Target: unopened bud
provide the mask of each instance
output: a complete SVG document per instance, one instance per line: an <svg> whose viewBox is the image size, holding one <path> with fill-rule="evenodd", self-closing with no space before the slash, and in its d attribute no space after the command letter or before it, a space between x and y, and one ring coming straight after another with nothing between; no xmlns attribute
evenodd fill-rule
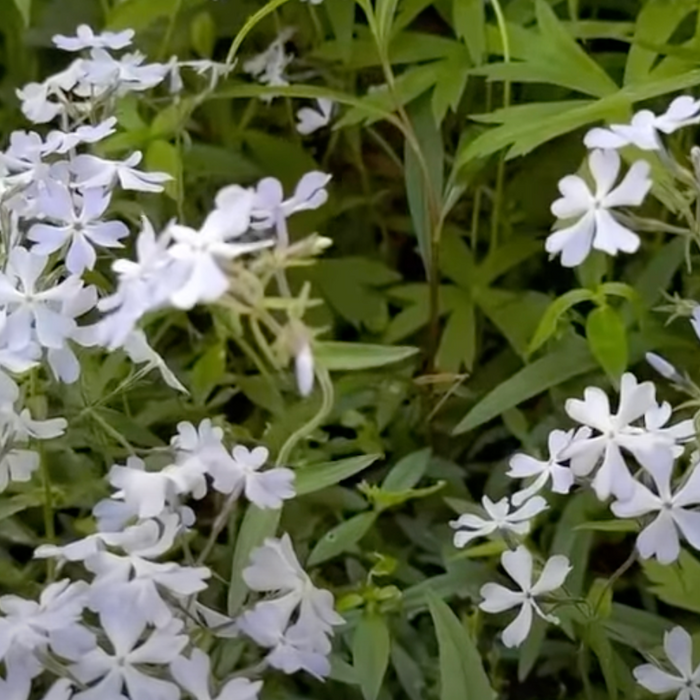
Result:
<svg viewBox="0 0 700 700"><path fill-rule="evenodd" d="M298 351L295 357L295 371L298 389L300 394L304 397L309 396L313 390L314 382L314 360L312 351L308 342L305 342Z"/></svg>
<svg viewBox="0 0 700 700"><path fill-rule="evenodd" d="M683 378L673 365L661 356L651 352L647 352L645 356L647 363L664 378L677 383L683 383Z"/></svg>

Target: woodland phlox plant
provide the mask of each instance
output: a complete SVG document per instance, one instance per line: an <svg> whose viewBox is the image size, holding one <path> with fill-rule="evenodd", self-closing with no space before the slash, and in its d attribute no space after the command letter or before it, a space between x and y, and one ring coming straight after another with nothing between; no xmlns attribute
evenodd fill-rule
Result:
<svg viewBox="0 0 700 700"><path fill-rule="evenodd" d="M671 404L657 400L655 385L626 372L618 379L618 398L614 401L599 387L586 387L581 398L571 398L563 405L572 427L550 431L546 458L517 453L511 457L507 476L519 483L512 495L494 504L485 496L483 503L484 516L468 513L453 522L455 546L462 548L481 537L502 537L507 548L500 558L503 568L520 590L490 582L482 587L481 610L496 614L519 606L519 613L502 632L503 643L510 648L526 641L535 615L552 624L559 620L551 611L573 605L584 616L593 612L567 595L566 580L572 568L567 558L559 554L541 562L530 552L525 539L538 515L547 509L546 493L568 494L577 489L590 489L609 509L613 518L628 521L637 532L636 547L625 567L637 557L668 565L678 560L684 546L700 551L700 458L695 448L695 420L675 420ZM641 242L635 228L644 229L645 221L626 211L625 207L639 207L652 190L652 164L663 168L683 187L698 193L692 153L689 164L676 162L662 139L682 127L700 123L700 101L683 95L673 100L665 114L657 115L648 110L639 111L628 125L618 124L590 130L583 141L590 151L586 162L593 187L585 176L569 175L559 181L560 198L551 205L552 214L558 219L555 231L547 238L546 249L567 267L579 266L595 249L611 255L636 252ZM662 641L673 671L666 671L656 659L633 670L636 681L653 694L674 694L679 700L700 697L700 676L692 664L690 634L677 626ZM697 406L698 392L688 377L660 356L650 353L647 361L660 375L691 396L690 405ZM693 301L680 303L700 337L700 307ZM623 160L631 162L620 181Z"/></svg>
<svg viewBox="0 0 700 700"><path fill-rule="evenodd" d="M2 265L0 271L0 488L30 479L42 461L34 443L59 437L70 427L63 417L34 417L24 405L26 374L45 363L56 382L73 383L80 377L83 350L125 352L134 362L159 371L170 387L186 390L149 344L142 326L148 313L169 308L188 310L199 304L219 305L244 315L255 310L263 351L280 369L294 358L299 393L306 395L314 388L313 333L302 323L308 291L292 299L284 268L309 261L329 244L316 236L291 244L286 220L295 213L324 205L329 175L309 172L287 199L279 182L268 177L251 189L232 184L219 191L208 215L198 227L172 220L159 233L145 215L136 234L109 211L116 191L160 194L171 175L141 170L140 151L116 161L103 157L100 144L120 129L114 113L118 99L131 92L182 90L181 70L208 77L207 90L232 68L204 61L152 63L132 48L133 30L98 33L84 25L72 36L55 36L54 44L74 58L65 70L17 91L24 115L43 130L15 132L0 157L0 220L2 224ZM270 667L286 674L304 671L322 679L329 674L332 630L344 620L335 612L332 593L316 587L300 564L289 536L268 538L253 554L243 577L255 601L233 619L199 601L213 575L205 560L237 502L243 499L263 510L278 509L296 494L294 472L282 465L270 467L268 449L229 443L222 429L206 418L198 425L180 422L168 448L153 455L138 453L111 467L106 478L113 493L94 507L94 531L80 540L38 546L33 556L50 561L59 578L46 585L37 602L12 595L0 597L0 697L21 700L42 696L47 700L178 700L252 700L260 694L263 670ZM213 639L235 637L245 640L258 661L227 678L215 678L208 653ZM206 547L195 560L188 547L196 517L190 505L213 491L223 504ZM98 289L84 278L104 256L110 259L115 286ZM265 307L266 289L274 280L289 309L286 322ZM276 47L253 72L278 81L268 65L273 60L281 72L286 60ZM187 553L184 564L167 558L174 549ZM128 247L134 249L134 258L119 255Z"/></svg>

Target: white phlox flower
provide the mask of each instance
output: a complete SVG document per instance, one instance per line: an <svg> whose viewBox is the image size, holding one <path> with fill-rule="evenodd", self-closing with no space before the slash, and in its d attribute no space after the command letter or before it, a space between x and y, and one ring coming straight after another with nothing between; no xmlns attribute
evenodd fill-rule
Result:
<svg viewBox="0 0 700 700"><path fill-rule="evenodd" d="M116 132L116 128L117 121L116 117L110 117L96 125L84 125L78 126L75 130L67 132L59 130L53 130L47 135L46 140L42 148L42 155L45 156L53 154L65 154L83 144L94 144L105 139Z"/></svg>
<svg viewBox="0 0 700 700"><path fill-rule="evenodd" d="M45 287L46 281L42 276L47 264L48 257L30 252L23 248L14 248L10 253L6 270L0 274L0 304L5 304L8 314L3 333L10 339L14 347L20 348L34 341L46 348L58 349L63 347L68 339L74 335L77 325L74 319L63 315L61 311L64 304L70 304L75 296L83 287L83 281L77 276L73 275L51 287Z"/></svg>
<svg viewBox="0 0 700 700"><path fill-rule="evenodd" d="M180 422L177 426L178 434L171 439L171 444L175 452L175 462L208 474L215 478L219 469L225 471L230 467L229 463L232 459L223 443L223 430L217 426L213 426L210 419L203 419L197 427L187 421Z"/></svg>
<svg viewBox="0 0 700 700"><path fill-rule="evenodd" d="M533 585L533 558L527 548L521 545L516 550L504 552L501 557L502 566L519 587L520 591L514 591L495 583L486 583L481 590L482 601L479 607L488 613L498 613L520 606L520 611L514 621L510 623L502 633L503 644L508 647L517 647L525 641L532 625L533 611L543 619L556 624L557 618L544 613L537 602L537 597L553 592L562 586L571 568L569 560L563 555L552 556L546 562L538 580Z"/></svg>
<svg viewBox="0 0 700 700"><path fill-rule="evenodd" d="M145 63L146 57L138 52L122 55L118 60L102 48L92 48L90 52L90 57L82 60L82 67L83 73L80 84L75 91L77 95L87 98L91 98L96 95L111 94L123 96L131 92L143 92L156 86L164 80L168 72L168 65L157 63Z"/></svg>
<svg viewBox="0 0 700 700"><path fill-rule="evenodd" d="M43 421L32 419L29 410L25 408L17 414L12 402L0 402L0 443L4 447L0 459L0 492L4 491L10 482L28 482L39 467L40 461L39 455L35 452L24 448L30 438L42 440L55 438L63 434L67 426L67 422L62 417Z"/></svg>
<svg viewBox="0 0 700 700"><path fill-rule="evenodd" d="M331 119L334 103L332 100L325 98L320 98L316 100L316 108L304 107L298 110L296 114L298 122L296 128L299 133L303 135L308 135L328 125Z"/></svg>
<svg viewBox="0 0 700 700"><path fill-rule="evenodd" d="M526 454L518 453L512 456L509 462L509 470L506 475L515 479L524 479L532 477L536 477L528 486L513 494L511 500L514 505L518 506L543 489L547 483L551 481L550 489L554 492L564 494L569 493L574 481L574 475L561 456L563 452L570 444L576 440L588 438L591 434L590 428L584 427L577 430L564 431L560 430L553 430L548 437L548 446L549 458L545 460L539 460Z"/></svg>
<svg viewBox="0 0 700 700"><path fill-rule="evenodd" d="M179 496L190 495L196 499L202 499L206 493L206 481L204 472L191 463L176 465L170 465L159 471L147 471L145 463L138 457L132 456L127 459L126 466L114 465L108 475L109 482L118 492L115 496L125 501L137 512L140 518L150 518L158 516L165 511L168 505L176 503Z"/></svg>
<svg viewBox="0 0 700 700"><path fill-rule="evenodd" d="M170 296L170 301L176 308L187 309L193 308L196 304L216 301L229 289L229 281L219 264L219 260L231 260L269 246L273 243L269 240L243 242L237 241L250 227L250 220L253 194L240 188L228 188L217 195L217 207L207 216L200 230L177 224L170 225L168 232L174 241L168 252L186 271L186 282Z"/></svg>
<svg viewBox="0 0 700 700"><path fill-rule="evenodd" d="M21 103L22 112L29 121L37 124L50 122L59 115L64 113L68 102L69 94L84 76L84 64L82 59L77 59L64 70L51 76L41 83L30 83L15 92Z"/></svg>
<svg viewBox="0 0 700 700"><path fill-rule="evenodd" d="M86 187L79 192L72 192L63 184L49 181L39 194L39 206L44 215L51 223L36 223L28 230L27 238L35 244L31 251L40 255L48 255L57 251L70 242L65 260L66 269L73 274L80 274L86 269L93 269L96 261L95 245L106 248L119 248L124 246L119 242L129 234L127 226L122 221L104 221L103 217L111 201L111 193L102 187Z"/></svg>
<svg viewBox="0 0 700 700"><path fill-rule="evenodd" d="M196 700L256 700L262 687L262 681L253 682L245 678L235 678L224 685L218 694L212 695L211 686L211 662L209 656L200 649L194 648L189 659L180 655L171 662L170 669L172 677Z"/></svg>
<svg viewBox="0 0 700 700"><path fill-rule="evenodd" d="M326 186L331 179L330 175L317 171L313 171L304 175L297 185L293 196L287 199L284 198L284 192L281 182L275 178L270 177L262 179L257 185L251 213L252 219L252 229L276 229L279 245L286 246L289 242L287 219L294 214L298 212L317 209L325 204L329 198Z"/></svg>
<svg viewBox="0 0 700 700"><path fill-rule="evenodd" d="M644 415L644 429L657 438L659 443L667 444L674 457L679 457L684 451L683 445L691 440L695 435L694 423L692 419L683 420L676 424L670 426L666 426L672 415L672 406L665 401L648 410Z"/></svg>
<svg viewBox="0 0 700 700"><path fill-rule="evenodd" d="M608 397L600 388L592 387L585 388L583 400L570 399L566 402L565 410L572 419L595 430L598 434L573 442L562 453L562 458L569 459L572 471L577 477L586 477L598 467L592 485L599 499L604 500L613 494L621 501L631 496L634 489L634 481L621 450L631 453L644 468L652 467L661 453L674 453L677 437L675 428L659 430L632 425L649 412L657 409L654 384L650 382L639 383L632 373L626 373L621 377L618 413L612 413ZM678 434L685 434L685 428L682 424Z"/></svg>
<svg viewBox="0 0 700 700"><path fill-rule="evenodd" d="M677 673L670 673L655 664L644 664L635 668L633 674L637 683L652 693L659 695L664 695L676 693L675 700L700 700L700 666L693 668L692 653L692 637L681 627L677 626L664 634L664 651L670 663Z"/></svg>
<svg viewBox="0 0 700 700"><path fill-rule="evenodd" d="M52 39L53 42L59 49L70 52L75 52L93 48L99 48L117 50L128 47L132 42L135 33L132 29L128 29L118 32L105 31L97 35L89 25L82 24L77 27L75 36L55 35Z"/></svg>
<svg viewBox="0 0 700 700"><path fill-rule="evenodd" d="M630 124L614 124L607 128L594 128L587 133L584 139L584 144L589 148L616 149L631 145L647 151L660 150L663 146L658 133L669 134L688 125L700 123L700 101L686 95L678 97L673 100L664 114L657 116L649 110L641 110L634 115Z"/></svg>
<svg viewBox="0 0 700 700"><path fill-rule="evenodd" d="M269 538L251 554L251 565L244 570L243 577L246 584L253 591L270 594L276 593L278 597L261 601L242 615L239 621L239 628L257 643L271 650L266 659L270 665L288 674L303 669L318 677L325 677L331 671L327 656L330 652L329 638L332 634L332 627L343 623L343 619L334 610L332 594L328 591L316 588L298 562L289 537L286 533L279 539ZM296 622L292 622L292 616L298 612Z"/></svg>
<svg viewBox="0 0 700 700"><path fill-rule="evenodd" d="M700 471L696 466L692 468L686 480L673 491L671 484L674 462L671 454L661 453L654 463L646 467L654 483L654 490L639 482L634 482L634 491L630 498L614 502L610 508L617 518L638 518L651 514L656 514L654 520L645 527L638 536L636 546L642 558L647 559L654 556L661 564L668 564L677 560L680 554L680 533L690 545L696 549L700 549L700 513L697 509L700 504Z"/></svg>
<svg viewBox="0 0 700 700"><path fill-rule="evenodd" d="M26 670L28 663L34 664L35 653L43 653L51 646L59 646L63 649L72 648L78 651L95 642L93 635L79 624L87 601L88 584L81 582L71 583L68 579L48 585L43 591L38 602L11 595L0 597L0 659L4 660L7 668L15 666Z"/></svg>
<svg viewBox="0 0 700 700"><path fill-rule="evenodd" d="M172 682L153 677L146 670L153 666L165 666L175 659L188 642L188 637L180 633L181 623L155 630L149 634L146 622L140 611L132 606L128 597L123 595L113 595L102 600L99 607L100 626L109 641L110 649L97 646L75 658L69 669L76 679L90 688L76 694L73 700L110 700L124 697L124 688L131 698L157 698L161 700L178 700L181 696L179 688Z"/></svg>
<svg viewBox="0 0 700 700"><path fill-rule="evenodd" d="M169 297L184 284L186 271L166 252L170 241L167 232L158 238L149 220L143 216L142 229L136 240L136 260L132 261L122 258L114 262L112 268L117 275L117 288L113 294L100 300L97 307L107 314L99 323L96 331L99 344L111 350L123 346L135 326L144 315L167 304Z"/></svg>
<svg viewBox="0 0 700 700"><path fill-rule="evenodd" d="M142 161L143 155L140 151L136 151L123 161L112 161L88 154L81 154L72 159L70 163L70 168L76 179L75 186L83 190L88 190L92 188L113 188L117 183L125 190L158 193L162 192L164 183L172 180L172 176L166 173L158 172L145 172L135 168Z"/></svg>
<svg viewBox="0 0 700 700"><path fill-rule="evenodd" d="M620 169L620 156L615 150L594 150L589 154L588 163L595 185L595 192L591 191L584 179L576 175L569 175L560 180L559 187L562 197L554 202L551 207L552 214L562 221L576 219L575 223L555 231L547 239L545 246L547 252L553 255L561 254L561 264L567 267L574 267L582 263L593 248L615 256L618 252L633 253L639 248L640 240L638 235L618 222L610 210L623 206L640 206L653 184L649 176L650 165L641 159L633 164L619 185L614 188Z"/></svg>
<svg viewBox="0 0 700 700"><path fill-rule="evenodd" d="M510 532L521 536L527 534L530 530L532 519L549 507L546 502L541 496L536 496L525 502L522 506L511 511L511 504L508 498L504 498L494 504L487 496L483 496L482 505L486 513L487 519L471 513L463 514L456 520L450 522L450 526L456 530L453 540L455 547L462 548L475 539L488 536L498 532Z"/></svg>
<svg viewBox="0 0 700 700"><path fill-rule="evenodd" d="M284 500L293 498L295 494L293 485L294 474L290 469L278 467L261 471L262 467L268 462L269 452L266 447L257 447L252 450L240 445L233 447L230 460L210 460L208 471L213 478L213 488L223 493L236 495L243 492L248 500L261 508L279 509Z"/></svg>

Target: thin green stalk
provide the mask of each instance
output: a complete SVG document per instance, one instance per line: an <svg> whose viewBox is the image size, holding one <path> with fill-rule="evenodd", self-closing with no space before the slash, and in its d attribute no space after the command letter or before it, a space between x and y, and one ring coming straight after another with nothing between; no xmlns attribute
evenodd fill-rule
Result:
<svg viewBox="0 0 700 700"><path fill-rule="evenodd" d="M196 565L199 566L205 562L214 547L219 536L235 512L238 498L238 494L234 492L228 498L223 508L215 520L212 530L206 543L196 560Z"/></svg>
<svg viewBox="0 0 700 700"><path fill-rule="evenodd" d="M230 65L234 60L239 49L246 37L259 22L289 0L272 0L270 2L252 15L249 18L245 23L234 39L229 49L225 62Z"/></svg>
<svg viewBox="0 0 700 700"><path fill-rule="evenodd" d="M296 446L305 438L309 436L318 428L323 424L323 422L333 409L334 401L334 391L332 382L328 370L322 367L316 367L316 375L322 394L322 401L318 412L305 424L297 430L286 440L279 453L276 462L276 466L284 465L288 464L292 453Z"/></svg>
<svg viewBox="0 0 700 700"><path fill-rule="evenodd" d="M503 204L503 195L505 175L505 156L503 152L499 157L499 161L497 171L496 186L492 212L490 251L495 251L498 245L498 236L500 225L500 215ZM511 57L510 43L505 18L499 0L492 0L492 2L503 47L504 63L510 63ZM504 81L503 108L510 107L511 97L511 86L509 80Z"/></svg>
<svg viewBox="0 0 700 700"><path fill-rule="evenodd" d="M158 52L159 59L162 61L166 58L168 50L172 40L177 21L178 16L182 8L183 0L175 0L175 4L170 14L168 24Z"/></svg>
<svg viewBox="0 0 700 700"><path fill-rule="evenodd" d="M54 507L52 483L47 461L41 449L39 450L40 468L44 493L43 511L45 538L48 543L55 543L56 538L54 514ZM55 561L51 558L47 558L47 578L48 582L53 582L55 575Z"/></svg>

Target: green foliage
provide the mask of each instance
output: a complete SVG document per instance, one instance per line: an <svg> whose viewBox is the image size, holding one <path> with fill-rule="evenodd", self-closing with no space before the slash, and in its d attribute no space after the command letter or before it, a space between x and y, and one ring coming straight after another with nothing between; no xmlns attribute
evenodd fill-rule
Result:
<svg viewBox="0 0 700 700"><path fill-rule="evenodd" d="M43 413L64 405L72 428L42 453L52 483L13 484L0 498L0 590L34 594L46 573L26 550L52 538L42 518L49 496L58 542L87 532L86 513L104 493L104 473L139 450L164 448L178 421L210 419L234 442L269 447L272 462L294 469L298 498L278 513L247 506L232 511L212 547L213 601L234 616L250 596L242 577L254 548L280 531L289 532L312 579L333 590L347 622L336 634L332 678L326 686L278 674L264 698L476 700L570 696L584 700L638 698L630 671L645 653L657 653L666 630L699 610L700 563L686 551L672 567L643 560L609 583L644 523L617 519L587 494L548 497L548 508L527 543L543 557L564 553L575 567L566 585L576 604L549 599L561 626L536 623L526 644L514 653L497 641L510 613L488 619L478 611L481 586L498 578L498 558L507 543L493 537L456 554L448 522L487 494L494 502L509 493L508 460L520 449L546 460L546 436L553 427L571 428L563 404L588 386L615 387L625 370L652 377L640 363L646 351L660 351L698 382L697 344L685 317L665 324L659 305L688 316L671 298L697 296L700 286L685 262L697 262L697 239L676 230L694 216L685 197L660 175L640 214L642 246L634 256L593 254L575 273L547 259L544 249L559 179L580 169L585 153L581 137L591 126L626 122L640 108L661 111L681 92L697 96L700 79L698 4L693 0L500 0L325 0L320 4L290 0L14 0L0 3L1 112L4 141L14 128L25 128L14 90L56 69L50 37L85 22L112 30L135 28L138 48L154 60L230 59L236 68L212 90L188 73L183 95L117 100L120 132L100 146L105 157L124 158L136 148L144 153L144 168L171 174L164 198L123 197L113 203L114 214L136 226L144 212L161 228L174 217L197 226L219 187L233 183L251 187L265 175L281 179L288 197L302 174L317 169L333 174L328 204L290 219L291 245L302 245L314 232L333 243L321 258L289 266L290 296L261 293L266 310L285 330L276 336L240 310L238 298L211 311L153 314L145 332L188 391L180 396L164 387L156 371L134 369L123 355L81 350L82 378L76 386L60 387L44 372L32 377L33 398L45 399ZM295 53L288 86L256 85L243 70L245 62L268 45L284 25L296 28L286 47ZM307 331L316 371L314 392L302 398L295 388L291 317ZM295 132L295 111L324 96L335 101L332 125L307 137ZM669 150L692 179L692 129L669 138ZM111 259L103 258L89 277L104 293L110 288ZM209 528L221 502L191 504ZM624 161L645 157L659 174L664 165L654 154L623 150ZM191 547L200 552L208 532L192 532ZM680 404L675 389L666 387L658 395Z"/></svg>

